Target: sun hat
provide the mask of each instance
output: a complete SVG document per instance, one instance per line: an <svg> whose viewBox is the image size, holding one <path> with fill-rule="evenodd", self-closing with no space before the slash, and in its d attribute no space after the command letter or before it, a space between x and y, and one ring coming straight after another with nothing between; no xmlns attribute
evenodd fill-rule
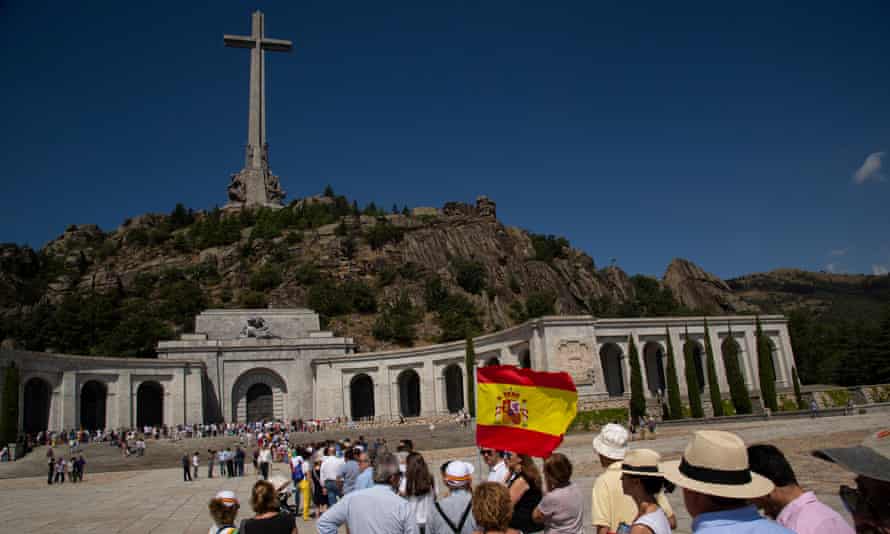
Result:
<svg viewBox="0 0 890 534"><path fill-rule="evenodd" d="M680 487L704 494L722 497L742 499L752 499L766 495L774 489L774 484L768 479L751 471L749 467L747 449L742 439L733 433L723 431L701 430L694 433L685 450L681 460L661 463L661 472L666 479Z"/></svg>
<svg viewBox="0 0 890 534"><path fill-rule="evenodd" d="M813 455L818 458L836 463L859 475L885 482L890 482L890 428L884 428L870 435L858 446L842 448L827 448L813 451Z"/></svg>
<svg viewBox="0 0 890 534"><path fill-rule="evenodd" d="M470 484L472 481L472 476L474 472L474 468L472 464L461 461L450 461L445 470L445 482L450 487L458 487Z"/></svg>
<svg viewBox="0 0 890 534"><path fill-rule="evenodd" d="M239 504L234 492L229 490L223 490L216 493L215 499L221 501L224 506L230 507L235 506Z"/></svg>
<svg viewBox="0 0 890 534"><path fill-rule="evenodd" d="M627 429L620 425L612 423L604 425L599 434L593 440L593 447L596 452L601 455L614 460L623 460L627 451L627 443L629 436Z"/></svg>
<svg viewBox="0 0 890 534"><path fill-rule="evenodd" d="M661 455L656 451L649 449L636 449L628 452L625 457L621 465L621 472L638 476L648 476L653 477L662 476L659 465Z"/></svg>

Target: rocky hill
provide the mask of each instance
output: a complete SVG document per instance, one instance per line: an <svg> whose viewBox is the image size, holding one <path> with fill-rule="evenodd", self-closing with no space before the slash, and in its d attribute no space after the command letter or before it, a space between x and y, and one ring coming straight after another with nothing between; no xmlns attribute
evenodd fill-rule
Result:
<svg viewBox="0 0 890 534"><path fill-rule="evenodd" d="M194 212L179 206L170 214L150 214L133 218L108 233L93 225L74 225L39 251L13 245L0 245L0 310L3 344L41 350L150 357L155 342L191 330L193 315L208 307L309 307L321 312L330 330L356 338L362 350L459 339L470 333L491 332L540 315L590 313L600 316L637 316L692 313L721 314L787 310L795 306L823 307L853 292L863 303L887 294L887 277L842 277L795 271L779 271L724 281L686 260L676 259L667 267L663 280L628 275L617 267L597 269L592 258L561 238L536 234L498 222L495 203L481 196L474 205L450 202L441 207L383 211L372 204L363 209L328 190L326 194L297 201L282 209Z"/></svg>

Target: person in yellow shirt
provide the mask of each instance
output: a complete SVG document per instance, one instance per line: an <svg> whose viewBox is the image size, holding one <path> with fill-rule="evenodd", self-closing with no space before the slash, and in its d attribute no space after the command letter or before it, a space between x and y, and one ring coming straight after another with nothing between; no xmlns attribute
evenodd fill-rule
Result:
<svg viewBox="0 0 890 534"><path fill-rule="evenodd" d="M629 432L621 425L611 423L604 426L601 431L593 440L593 448L605 470L594 482L592 493L592 506L591 510L592 522L597 534L615 534L622 523L630 526L638 515L638 508L633 498L625 494L622 488L621 475L622 477L621 465L627 451ZM666 514L672 529L676 528L676 517L664 493L659 493L656 497L658 505Z"/></svg>

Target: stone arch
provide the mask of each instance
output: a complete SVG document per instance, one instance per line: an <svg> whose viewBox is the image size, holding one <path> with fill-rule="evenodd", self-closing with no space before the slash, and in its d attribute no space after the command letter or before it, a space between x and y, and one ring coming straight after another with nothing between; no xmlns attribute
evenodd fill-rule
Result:
<svg viewBox="0 0 890 534"><path fill-rule="evenodd" d="M49 383L44 379L37 377L32 377L26 381L23 391L23 431L27 434L32 434L48 430L52 389Z"/></svg>
<svg viewBox="0 0 890 534"><path fill-rule="evenodd" d="M686 348L686 344L692 344L691 348L692 352L692 358L697 379L700 391L702 393L707 385L707 376L705 370L706 368L704 359L705 357L705 351L701 344L697 341L690 339L684 345L684 355Z"/></svg>
<svg viewBox="0 0 890 534"><path fill-rule="evenodd" d="M459 365L455 364L450 364L443 371L446 396L446 405L449 413L456 413L464 408L463 373Z"/></svg>
<svg viewBox="0 0 890 534"><path fill-rule="evenodd" d="M246 419L248 423L263 421L270 421L275 419L273 393L272 389L268 384L261 382L257 382L248 388L246 394Z"/></svg>
<svg viewBox="0 0 890 534"><path fill-rule="evenodd" d="M501 365L501 363L498 357L494 356L488 358L485 362L485 366L497 366Z"/></svg>
<svg viewBox="0 0 890 534"><path fill-rule="evenodd" d="M83 429L92 431L94 430L107 428L106 420L107 410L107 399L108 389L106 384L97 380L89 380L82 385L80 395L80 425Z"/></svg>
<svg viewBox="0 0 890 534"><path fill-rule="evenodd" d="M624 377L621 363L622 357L622 352L620 347L614 343L607 343L601 347L600 352L601 366L607 391L610 397L624 396Z"/></svg>
<svg viewBox="0 0 890 534"><path fill-rule="evenodd" d="M145 381L137 387L136 402L136 423L138 428L142 428L146 426L161 426L164 422L163 412L164 396L164 390L162 385L156 381Z"/></svg>
<svg viewBox="0 0 890 534"><path fill-rule="evenodd" d="M254 368L241 374L235 382L232 389L232 420L239 422L256 422L248 420L248 402L251 406L251 416L271 414L273 420L285 420L285 414L286 398L288 391L285 380L276 372L267 368ZM262 386L253 389L258 384ZM271 410L268 409L271 402Z"/></svg>
<svg viewBox="0 0 890 534"><path fill-rule="evenodd" d="M643 352L648 389L652 396L658 395L659 391L665 395L667 390L664 365L664 350L661 344L657 342L652 341L645 343Z"/></svg>
<svg viewBox="0 0 890 534"><path fill-rule="evenodd" d="M405 417L416 417L420 415L421 411L420 378L417 372L412 369L406 369L399 374L398 379L399 400L400 414Z"/></svg>
<svg viewBox="0 0 890 534"><path fill-rule="evenodd" d="M351 416L352 420L357 420L373 418L375 414L374 395L374 386L373 381L369 375L363 373L353 376L350 382L350 398Z"/></svg>

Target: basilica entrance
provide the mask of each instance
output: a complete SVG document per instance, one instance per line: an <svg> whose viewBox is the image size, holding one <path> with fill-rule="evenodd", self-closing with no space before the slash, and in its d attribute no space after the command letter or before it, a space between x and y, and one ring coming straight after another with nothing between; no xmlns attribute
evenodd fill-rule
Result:
<svg viewBox="0 0 890 534"><path fill-rule="evenodd" d="M398 378L399 400L400 412L403 417L416 417L420 415L421 409L420 386L420 379L418 375L414 370L409 369L402 372Z"/></svg>
<svg viewBox="0 0 890 534"><path fill-rule="evenodd" d="M246 408L247 412L246 416L248 422L269 421L274 418L273 405L273 396L272 389L267 385L262 383L258 383L249 388L246 395Z"/></svg>
<svg viewBox="0 0 890 534"><path fill-rule="evenodd" d="M374 387L372 379L366 374L359 374L352 379L350 383L350 388L351 416L352 420L359 420L373 418L375 414L374 405Z"/></svg>

